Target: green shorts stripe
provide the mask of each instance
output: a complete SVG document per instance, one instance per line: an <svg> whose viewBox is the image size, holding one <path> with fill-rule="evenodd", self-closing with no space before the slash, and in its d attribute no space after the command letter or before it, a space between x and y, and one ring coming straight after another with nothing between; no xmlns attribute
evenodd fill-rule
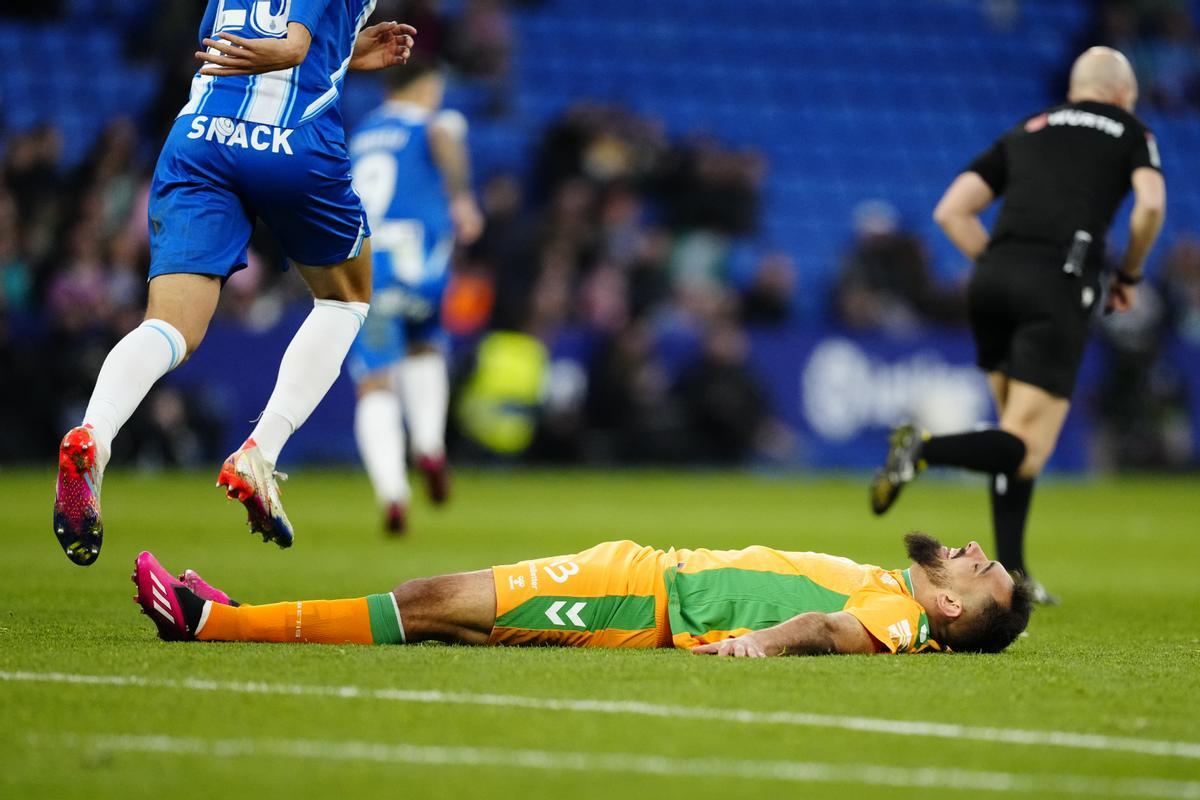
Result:
<svg viewBox="0 0 1200 800"><path fill-rule="evenodd" d="M682 573L671 567L665 574L672 633L686 633L698 636L708 632L744 629L757 630L775 625L799 614L814 611L829 613L842 611L849 595L830 590L805 576L734 568L720 568L691 573Z"/></svg>
<svg viewBox="0 0 1200 800"><path fill-rule="evenodd" d="M496 619L496 627L538 630L625 630L636 631L655 627L655 600L653 596L624 595L613 595L599 597L539 596L528 600Z"/></svg>

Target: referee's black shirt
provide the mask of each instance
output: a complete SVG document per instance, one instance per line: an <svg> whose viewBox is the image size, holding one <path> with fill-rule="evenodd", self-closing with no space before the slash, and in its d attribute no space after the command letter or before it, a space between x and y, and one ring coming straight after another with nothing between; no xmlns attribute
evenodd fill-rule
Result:
<svg viewBox="0 0 1200 800"><path fill-rule="evenodd" d="M1087 101L1060 105L1026 119L1003 135L967 168L980 175L996 195L1004 198L988 247L988 254L1044 255L1049 259L1061 259L1068 251L1077 231L1087 231L1093 239L1086 260L1087 271L1095 275L1103 264L1104 238L1118 208L1129 190L1131 173L1142 166L1162 171L1154 135L1136 117L1115 105Z"/></svg>

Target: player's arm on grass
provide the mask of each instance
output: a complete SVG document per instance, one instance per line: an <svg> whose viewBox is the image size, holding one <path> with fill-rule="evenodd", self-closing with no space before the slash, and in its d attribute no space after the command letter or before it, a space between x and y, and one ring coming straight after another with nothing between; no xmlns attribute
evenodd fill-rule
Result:
<svg viewBox="0 0 1200 800"><path fill-rule="evenodd" d="M359 33L355 41L349 66L351 70L372 71L402 65L407 62L414 44L413 36L418 32L413 26L392 21L386 21L363 29Z"/></svg>
<svg viewBox="0 0 1200 800"><path fill-rule="evenodd" d="M875 641L856 617L846 612L827 613L807 612L775 626L718 642L692 647L692 653L740 657L761 657L785 655L804 655L874 653L879 652Z"/></svg>
<svg viewBox="0 0 1200 800"><path fill-rule="evenodd" d="M470 158L466 143L467 121L458 111L447 110L439 113L429 128L429 143L432 155L441 175L447 195L450 199L450 213L458 242L465 245L473 243L482 233L484 221L471 188Z"/></svg>
<svg viewBox="0 0 1200 800"><path fill-rule="evenodd" d="M1161 172L1149 167L1139 167L1132 173L1131 182L1135 197L1130 217L1130 238L1120 265L1110 287L1108 306L1112 311L1127 312L1133 305L1136 292L1135 283L1141 279L1143 262L1157 238L1165 219L1166 197L1165 182Z"/></svg>
<svg viewBox="0 0 1200 800"><path fill-rule="evenodd" d="M969 170L958 175L946 191L933 212L933 218L953 244L969 259L973 261L983 253L989 242L989 235L978 215L996 198L992 188L979 173Z"/></svg>

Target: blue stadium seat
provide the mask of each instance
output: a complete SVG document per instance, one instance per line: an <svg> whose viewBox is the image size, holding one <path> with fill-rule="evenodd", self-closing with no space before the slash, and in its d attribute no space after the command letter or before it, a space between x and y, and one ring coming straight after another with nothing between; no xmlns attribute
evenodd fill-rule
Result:
<svg viewBox="0 0 1200 800"><path fill-rule="evenodd" d="M764 150L772 165L763 235L791 248L804 271L805 292L820 295L837 270L837 258L849 235L852 206L869 196L890 199L917 230L933 234L929 211L947 182L1003 129L1061 96L1050 82L1074 54L1068 51L1090 22L1087 0L1020 4L1020 16L1011 30L992 29L981 3L948 3L943 0L829 0L819 3L742 0L738 3L697 3L693 0L612 0L600 6L557 1L516 10L515 24L521 37L516 88L525 123L548 118L579 96L617 101L662 118L673 134L699 129ZM1200 127L1194 119L1187 133L1176 123L1162 149L1171 170L1173 202L1181 209L1200 205L1200 163L1186 155L1200 147ZM938 236L931 238L941 271L955 272L962 262ZM501 150L477 146L481 168ZM488 141L483 125L476 125L477 141Z"/></svg>

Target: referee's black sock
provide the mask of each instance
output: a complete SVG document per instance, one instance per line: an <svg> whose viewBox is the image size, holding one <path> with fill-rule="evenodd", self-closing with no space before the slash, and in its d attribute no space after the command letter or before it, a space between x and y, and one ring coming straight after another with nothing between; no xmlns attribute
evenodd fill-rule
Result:
<svg viewBox="0 0 1200 800"><path fill-rule="evenodd" d="M1026 446L1020 438L1006 431L998 429L987 429L973 432L931 437L922 444L918 457L928 465L951 466L993 474L1010 475L1016 472L1026 455Z"/></svg>
<svg viewBox="0 0 1200 800"><path fill-rule="evenodd" d="M991 499L993 523L996 542L996 557L1006 569L1019 571L1024 575L1029 576L1024 560L1024 540L1026 523L1035 480L1022 480L1009 475L994 475L991 485Z"/></svg>

